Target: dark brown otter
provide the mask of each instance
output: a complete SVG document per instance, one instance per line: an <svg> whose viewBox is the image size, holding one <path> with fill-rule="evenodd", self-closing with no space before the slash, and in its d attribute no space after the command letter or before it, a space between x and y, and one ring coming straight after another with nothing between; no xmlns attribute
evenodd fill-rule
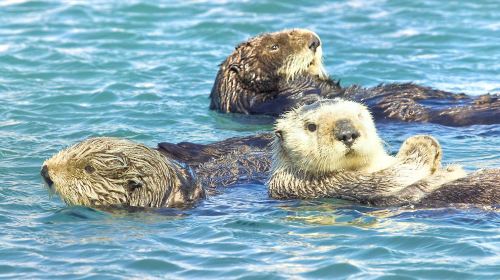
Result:
<svg viewBox="0 0 500 280"><path fill-rule="evenodd" d="M438 90L410 83L383 84L372 88L366 88L356 85L341 87L339 83L327 77L321 62L321 43L315 33L305 30L285 30L280 32L268 33L252 38L236 47L235 51L220 65L210 96L211 100L210 109L226 113L261 114L276 116L299 105L311 103L321 98L329 98L340 97L360 102L368 106L377 120L387 119L391 120L428 122L451 126L461 126L477 124L500 124L500 99L498 94L487 94L475 97ZM316 39L319 43L317 47L313 43Z"/></svg>

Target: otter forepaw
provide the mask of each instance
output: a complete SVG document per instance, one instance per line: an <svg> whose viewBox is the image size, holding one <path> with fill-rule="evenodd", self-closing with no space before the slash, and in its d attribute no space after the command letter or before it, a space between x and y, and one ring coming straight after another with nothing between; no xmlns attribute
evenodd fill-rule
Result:
<svg viewBox="0 0 500 280"><path fill-rule="evenodd" d="M438 170L431 176L426 180L428 183L431 190L435 190L444 184L463 178L467 176L467 174L463 168L459 165L449 165L444 168Z"/></svg>
<svg viewBox="0 0 500 280"><path fill-rule="evenodd" d="M452 165L448 165L445 170L448 172L448 176L449 180L448 182L456 180L467 176L467 172L465 171L461 165L453 164Z"/></svg>
<svg viewBox="0 0 500 280"><path fill-rule="evenodd" d="M405 140L400 149L396 157L406 163L419 163L430 168L432 174L433 173L440 168L441 164L442 152L441 147L439 143L434 137L427 135L416 135L418 136L413 136Z"/></svg>

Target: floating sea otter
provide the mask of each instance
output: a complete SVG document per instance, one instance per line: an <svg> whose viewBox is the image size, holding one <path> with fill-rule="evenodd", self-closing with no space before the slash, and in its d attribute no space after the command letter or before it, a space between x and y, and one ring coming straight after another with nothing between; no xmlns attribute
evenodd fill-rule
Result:
<svg viewBox="0 0 500 280"><path fill-rule="evenodd" d="M364 103L369 107L376 119L389 119L407 121L429 122L452 126L460 126L476 124L493 124L500 123L500 98L498 94L487 94L476 97L442 91L409 83L380 85L372 88L365 88L355 85L344 88L337 82L328 78L322 63L322 52L321 41L316 33L304 29L295 29L263 34L238 45L235 50L220 66L210 96L211 100L210 108L225 113L262 114L277 116L299 105L312 103L322 97L330 98L339 97Z"/></svg>
<svg viewBox="0 0 500 280"><path fill-rule="evenodd" d="M191 205L202 198L216 187L252 182L264 183L269 177L271 166L271 154L275 153L271 179L268 184L271 197L284 198L339 197L374 205L424 204L430 207L435 203L426 196L439 186L440 194L432 198L441 203L468 203L492 205L499 204L499 191L496 184L500 178L500 170L472 174L457 181L451 181L464 175L460 168L441 169L440 164L441 149L433 138L425 136L412 137L404 142L397 157L390 157L384 152L369 113L364 106L347 101L329 100L309 105L288 114L278 122L276 137L267 134L240 138L232 138L207 145L184 143L175 144L161 143L157 150L126 140L114 138L92 138L63 150L44 162L41 173L48 185L68 204L95 207L119 206L160 207L183 207ZM468 186L477 184L481 182L479 194L464 198L462 190L472 191ZM275 137L273 150L269 145Z"/></svg>
<svg viewBox="0 0 500 280"><path fill-rule="evenodd" d="M404 142L396 157L389 156L385 151L381 140L378 135L370 113L363 105L350 101L325 100L290 111L278 120L275 127L276 137L273 143L273 159L271 175L268 185L270 196L274 198L301 198L306 199L324 197L344 198L368 204L383 205L416 204L421 199L444 184L466 176L465 172L459 166L451 166L445 169L441 168L441 147L435 139L429 136L414 136Z"/></svg>

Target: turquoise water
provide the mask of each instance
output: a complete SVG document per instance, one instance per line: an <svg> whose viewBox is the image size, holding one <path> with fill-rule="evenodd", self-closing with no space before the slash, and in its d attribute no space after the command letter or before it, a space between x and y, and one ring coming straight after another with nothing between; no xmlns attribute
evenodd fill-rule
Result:
<svg viewBox="0 0 500 280"><path fill-rule="evenodd" d="M207 142L271 129L263 119L224 115L208 111L208 96L218 65L237 43L257 33L292 27L311 28L322 37L327 70L345 85L356 83L371 86L382 82L411 81L451 91L477 94L500 91L500 5L498 1L316 1L185 1L179 2L135 1L3 1L0 6L0 277L48 279L211 278L279 278L426 279L500 278L500 216L498 212L470 209L407 210L366 208L333 200L303 201L275 201L268 199L264 185L245 185L232 188L188 211L166 210L130 213L122 212L107 213L79 207L67 207L56 197L49 197L38 175L42 161L60 149L87 137L103 135L125 137L153 146L160 141L183 141ZM463 163L468 170L486 167L500 167L500 125L447 128L439 125L380 123L379 128L391 151L395 151L406 137L419 133L432 133L442 142L446 162Z"/></svg>

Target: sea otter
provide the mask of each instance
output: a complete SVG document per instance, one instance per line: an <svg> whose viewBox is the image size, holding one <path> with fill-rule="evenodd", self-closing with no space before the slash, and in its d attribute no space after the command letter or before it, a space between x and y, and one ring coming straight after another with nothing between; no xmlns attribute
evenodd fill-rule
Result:
<svg viewBox="0 0 500 280"><path fill-rule="evenodd" d="M95 207L121 206L158 207L188 207L212 193L218 187L254 182L264 184L269 177L271 166L272 142L275 137L287 141L305 141L299 138L294 139L288 130L276 131L276 136L269 134L232 138L206 145L195 144L186 142L177 144L160 143L156 150L125 139L101 137L89 139L63 150L43 163L41 174L50 189L60 195L67 204ZM328 166L311 162L314 168L304 169L311 173L317 169L324 172L334 169L347 169L344 175L337 176L334 186L345 186L353 189L360 184L366 192L367 197L357 196L356 201L376 205L400 205L401 201L390 201L395 198L380 192L380 182L395 184L388 192L393 192L396 188L402 197L409 197L404 201L415 201L442 183L463 176L459 168L443 169L439 167L441 152L438 144L433 138L421 136L410 138L403 144L397 157L391 157L385 154L374 129L367 111L353 111L362 107L352 107L354 116L364 123L364 127L341 121L328 124L328 114L317 119L325 123L315 123L317 132L335 126L333 137L345 145L351 145L352 151L344 151L348 157L359 158L358 162L346 160L344 164L328 162L343 157L326 154L325 159ZM443 201L480 204L499 204L497 182L500 177L500 169L481 173L475 173L459 180L444 184L445 191L434 197L440 206ZM329 112L324 108L348 108L347 101L332 100L317 104L317 111ZM485 182L474 199L461 196L461 188L467 189L468 195L473 191L466 186L479 184ZM296 124L307 133L312 133L313 127L300 121ZM296 156L297 164L307 164L308 154L304 152L304 159ZM359 143L366 143L379 152L359 147ZM279 191L279 198L296 197ZM341 149L334 148L326 151L343 154ZM350 199L351 193L345 191L343 198ZM341 107L327 102L341 102ZM431 207L433 202L429 199L426 207ZM419 178L426 178L414 184ZM316 196L302 196L309 199ZM298 131L292 135L302 135ZM271 196L276 196L269 188Z"/></svg>
<svg viewBox="0 0 500 280"><path fill-rule="evenodd" d="M269 195L274 198L300 198L337 197L378 206L387 205L414 204L419 202L426 194L430 193L442 185L466 176L465 172L459 167L453 166L443 169L441 165L441 149L438 141L429 136L414 136L404 142L396 157L389 156L384 149L371 116L366 107L356 102L334 99L319 101L288 112L277 121L275 127L276 136L273 145L273 155L271 175L268 183Z"/></svg>
<svg viewBox="0 0 500 280"><path fill-rule="evenodd" d="M329 98L340 97L364 103L368 106L377 120L386 119L391 120L428 122L451 126L461 126L477 124L500 124L500 99L498 94L487 94L475 97L438 90L410 83L383 84L372 88L366 88L356 85L341 87L339 82L329 78L322 64L322 44L318 34L304 29L293 29L260 35L238 45L220 66L210 96L210 109L226 113L261 114L277 116L299 105L312 103L322 97Z"/></svg>
<svg viewBox="0 0 500 280"><path fill-rule="evenodd" d="M69 205L81 205L93 207L120 206L159 207L181 207L193 204L199 199L205 197L205 192L189 168L164 156L158 151L128 140L108 137L98 137L89 139L63 150L44 162L41 174L50 189L55 192Z"/></svg>

